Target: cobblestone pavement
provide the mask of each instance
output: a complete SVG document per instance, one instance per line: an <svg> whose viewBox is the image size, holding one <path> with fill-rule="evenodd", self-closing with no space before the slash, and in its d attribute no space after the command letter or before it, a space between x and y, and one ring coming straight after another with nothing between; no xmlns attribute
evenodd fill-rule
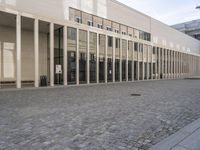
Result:
<svg viewBox="0 0 200 150"><path fill-rule="evenodd" d="M115 84L57 88L11 91L0 91L0 149L13 150L38 150L42 149L55 150L121 150L125 149L136 150L145 150L200 117L200 80L172 80L168 81L155 81ZM131 94L141 94L141 96L131 96Z"/></svg>

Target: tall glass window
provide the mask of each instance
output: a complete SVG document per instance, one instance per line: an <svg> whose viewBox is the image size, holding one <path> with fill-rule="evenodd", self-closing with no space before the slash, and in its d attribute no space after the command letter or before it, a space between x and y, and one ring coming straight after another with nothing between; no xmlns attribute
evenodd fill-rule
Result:
<svg viewBox="0 0 200 150"><path fill-rule="evenodd" d="M133 43L134 42L130 41L128 43L128 80L131 81L132 81L132 66L133 52Z"/></svg>
<svg viewBox="0 0 200 150"><path fill-rule="evenodd" d="M54 31L54 71L56 68L57 67L55 66L60 65L62 69L63 70L62 66L63 68L63 28L61 27L59 28L58 29ZM63 84L63 72L61 74L57 74L56 71L53 72L55 72L54 77L55 75L54 82L56 84Z"/></svg>
<svg viewBox="0 0 200 150"><path fill-rule="evenodd" d="M96 70L97 54L97 34L92 32L90 32L90 47L89 45L90 49L89 51L90 53L90 81L91 83L95 83L96 81Z"/></svg>
<svg viewBox="0 0 200 150"><path fill-rule="evenodd" d="M99 38L99 81L100 83L105 82L105 50L106 44L105 35L101 35L100 33Z"/></svg>
<svg viewBox="0 0 200 150"><path fill-rule="evenodd" d="M68 62L68 84L76 84L76 58L77 42L77 30L74 28L68 27L67 30L67 48L68 54L67 52L68 56L67 54L68 60L67 58Z"/></svg>
<svg viewBox="0 0 200 150"><path fill-rule="evenodd" d="M115 45L116 43L115 49L116 47L115 52L115 81L118 82L120 81L120 39L118 38L114 39L116 40Z"/></svg>
<svg viewBox="0 0 200 150"><path fill-rule="evenodd" d="M126 59L127 55L127 41L126 40L122 40L122 81L126 81L126 61L127 57Z"/></svg>
<svg viewBox="0 0 200 150"><path fill-rule="evenodd" d="M112 67L112 58L113 44L113 37L109 36L108 37L108 45L107 58L108 56L107 61L107 78L108 82L112 82L113 80L112 79L113 75L111 74L113 73L112 70L113 72Z"/></svg>
<svg viewBox="0 0 200 150"><path fill-rule="evenodd" d="M87 32L83 30L79 30L79 80L80 84L83 84L87 82Z"/></svg>
<svg viewBox="0 0 200 150"><path fill-rule="evenodd" d="M143 45L141 42L139 45L139 62L140 60L139 65L139 79L142 80L143 80L143 69L144 65L143 67L143 61L142 63L143 59Z"/></svg>
<svg viewBox="0 0 200 150"><path fill-rule="evenodd" d="M138 80L138 43L134 43L134 80Z"/></svg>

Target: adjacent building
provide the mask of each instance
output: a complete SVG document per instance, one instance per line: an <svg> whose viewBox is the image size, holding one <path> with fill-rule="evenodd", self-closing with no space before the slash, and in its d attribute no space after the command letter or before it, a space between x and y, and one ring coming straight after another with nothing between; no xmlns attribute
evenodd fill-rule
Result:
<svg viewBox="0 0 200 150"><path fill-rule="evenodd" d="M187 22L174 25L172 27L192 37L196 39L200 40L200 20L195 20Z"/></svg>
<svg viewBox="0 0 200 150"><path fill-rule="evenodd" d="M131 82L140 80L177 79L200 74L200 43L199 41L176 30L148 16L114 0L41 0L37 1L33 0L0 0L0 78L1 88L12 87L20 88L30 86L38 87L42 85L54 86L61 85L70 85L123 82Z"/></svg>

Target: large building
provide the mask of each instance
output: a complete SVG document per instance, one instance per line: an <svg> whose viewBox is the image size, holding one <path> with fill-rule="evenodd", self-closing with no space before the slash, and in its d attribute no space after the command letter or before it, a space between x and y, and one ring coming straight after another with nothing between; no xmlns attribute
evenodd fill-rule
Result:
<svg viewBox="0 0 200 150"><path fill-rule="evenodd" d="M79 84L87 84L117 82L131 82L137 80L147 80L170 79L182 78L200 74L200 43L199 41L176 30L148 16L137 11L114 0L23 0L0 0L0 43L0 78L1 88L10 87L15 87L19 88L29 86L39 87L40 84L45 85L46 77L48 86Z"/></svg>
<svg viewBox="0 0 200 150"><path fill-rule="evenodd" d="M195 20L187 22L174 25L172 27L190 36L199 40L200 40L200 18L199 20Z"/></svg>

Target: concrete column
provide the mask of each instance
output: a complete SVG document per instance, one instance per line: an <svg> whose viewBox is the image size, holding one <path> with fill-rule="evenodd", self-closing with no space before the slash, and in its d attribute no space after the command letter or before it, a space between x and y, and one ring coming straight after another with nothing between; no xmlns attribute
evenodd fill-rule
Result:
<svg viewBox="0 0 200 150"><path fill-rule="evenodd" d="M153 47L151 47L152 51L151 52L151 56L150 54L151 58L151 80L153 80L153 54L154 56L153 51Z"/></svg>
<svg viewBox="0 0 200 150"><path fill-rule="evenodd" d="M137 80L139 80L140 76L140 70L139 66L140 60L139 62L140 58L140 47L138 42L138 46L137 59Z"/></svg>
<svg viewBox="0 0 200 150"><path fill-rule="evenodd" d="M155 79L157 79L158 69L158 60L159 56L158 58L158 52L156 46L155 48L155 57L156 55L155 64Z"/></svg>
<svg viewBox="0 0 200 150"><path fill-rule="evenodd" d="M171 49L170 55L171 67L171 73L170 78L173 79L173 51Z"/></svg>
<svg viewBox="0 0 200 150"><path fill-rule="evenodd" d="M158 48L158 79L160 79L160 75L161 71L160 67L161 65L161 61L160 48Z"/></svg>
<svg viewBox="0 0 200 150"><path fill-rule="evenodd" d="M97 61L96 66L96 70L97 76L96 74L97 83L99 83L99 35L97 32L97 59L96 63Z"/></svg>
<svg viewBox="0 0 200 150"><path fill-rule="evenodd" d="M167 56L168 52L167 54L168 50L166 48L165 51L165 79L167 79L168 74L168 70L167 65L168 67L168 54Z"/></svg>
<svg viewBox="0 0 200 150"><path fill-rule="evenodd" d="M174 73L173 77L176 78L176 52L174 50L173 54L174 53L173 57L174 63L173 62L174 68Z"/></svg>
<svg viewBox="0 0 200 150"><path fill-rule="evenodd" d="M2 60L3 62L2 53L2 43L0 41L0 88L2 88L1 81L2 83L2 63L3 65Z"/></svg>
<svg viewBox="0 0 200 150"><path fill-rule="evenodd" d="M144 60L144 44L142 44L142 80L144 80L145 69Z"/></svg>
<svg viewBox="0 0 200 150"><path fill-rule="evenodd" d="M120 79L120 82L122 82L122 39L120 39L120 77L119 75Z"/></svg>
<svg viewBox="0 0 200 150"><path fill-rule="evenodd" d="M113 59L112 64L113 62L112 66L112 70L113 74L112 72L113 78L113 82L115 82L115 50L116 48L115 37L113 37L113 47L112 56L113 54L112 59Z"/></svg>
<svg viewBox="0 0 200 150"><path fill-rule="evenodd" d="M105 38L106 42L105 43L105 83L107 83L108 82L107 77L107 61L108 55L107 57L108 47L108 38L106 34Z"/></svg>
<svg viewBox="0 0 200 150"><path fill-rule="evenodd" d="M17 59L16 64L16 82L17 88L21 88L21 17L22 16L18 15L16 17L16 55Z"/></svg>
<svg viewBox="0 0 200 150"><path fill-rule="evenodd" d="M181 78L181 53L179 53L179 78Z"/></svg>
<svg viewBox="0 0 200 150"><path fill-rule="evenodd" d="M183 55L184 54L180 53L180 75L182 79L183 71Z"/></svg>
<svg viewBox="0 0 200 150"><path fill-rule="evenodd" d="M188 61L188 71L187 76L191 76L191 57L188 53L187 55Z"/></svg>
<svg viewBox="0 0 200 150"><path fill-rule="evenodd" d="M134 81L134 54L135 56L134 51L134 42L132 42L132 81Z"/></svg>
<svg viewBox="0 0 200 150"><path fill-rule="evenodd" d="M168 50L168 80L170 77L170 71L171 73L170 66L170 50Z"/></svg>
<svg viewBox="0 0 200 150"><path fill-rule="evenodd" d="M150 60L149 62L149 56L150 48L147 44L147 80L149 80L149 64Z"/></svg>
<svg viewBox="0 0 200 150"><path fill-rule="evenodd" d="M63 74L64 78L63 76L64 81L64 85L67 85L67 56L68 58L67 53L67 26L62 27L64 28L63 33L63 58L64 56L63 61Z"/></svg>
<svg viewBox="0 0 200 150"><path fill-rule="evenodd" d="M188 57L188 65L189 69L188 67L189 73L188 71L188 76L191 76L191 58L189 54L188 53L187 59Z"/></svg>
<svg viewBox="0 0 200 150"><path fill-rule="evenodd" d="M35 79L34 83L35 87L39 87L39 23L38 19L35 19L34 22L34 61L35 67L34 65L35 75Z"/></svg>
<svg viewBox="0 0 200 150"><path fill-rule="evenodd" d="M162 49L162 75L164 80L165 76L165 63L164 65L165 59L165 50L167 49Z"/></svg>
<svg viewBox="0 0 200 150"><path fill-rule="evenodd" d="M177 78L179 78L179 52L177 52Z"/></svg>
<svg viewBox="0 0 200 150"><path fill-rule="evenodd" d="M54 86L54 23L51 22L50 25L50 86Z"/></svg>
<svg viewBox="0 0 200 150"><path fill-rule="evenodd" d="M86 64L87 68L86 66L87 70L87 84L90 84L90 33L88 30L87 35L87 55L86 53L87 57L87 62Z"/></svg>
<svg viewBox="0 0 200 150"><path fill-rule="evenodd" d="M126 43L127 44L126 55L126 82L128 82L128 39Z"/></svg>
<svg viewBox="0 0 200 150"><path fill-rule="evenodd" d="M77 38L76 41L77 39L76 45L77 43L76 56L76 84L79 85L79 29L77 29Z"/></svg>

